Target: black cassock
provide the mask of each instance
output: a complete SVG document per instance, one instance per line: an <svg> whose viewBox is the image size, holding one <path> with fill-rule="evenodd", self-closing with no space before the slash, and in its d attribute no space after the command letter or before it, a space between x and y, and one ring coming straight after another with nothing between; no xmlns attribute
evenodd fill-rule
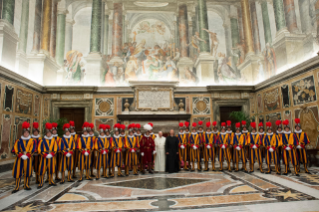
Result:
<svg viewBox="0 0 319 212"><path fill-rule="evenodd" d="M167 155L166 153L166 172L172 173L180 171L179 170L179 155L177 154L179 151L179 143L178 138L174 136L175 137L168 136L166 139L165 148L165 152L168 153L166 152L170 153Z"/></svg>

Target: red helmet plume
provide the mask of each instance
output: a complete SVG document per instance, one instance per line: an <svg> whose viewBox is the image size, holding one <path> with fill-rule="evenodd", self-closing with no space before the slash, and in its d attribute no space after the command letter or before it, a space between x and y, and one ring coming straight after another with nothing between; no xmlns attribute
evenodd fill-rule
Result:
<svg viewBox="0 0 319 212"><path fill-rule="evenodd" d="M251 122L250 125L254 130L256 127L256 122Z"/></svg>
<svg viewBox="0 0 319 212"><path fill-rule="evenodd" d="M266 122L266 126L267 128L271 128L272 125L271 122Z"/></svg>
<svg viewBox="0 0 319 212"><path fill-rule="evenodd" d="M192 122L192 127L195 128L197 127L197 123L195 121L193 124Z"/></svg>
<svg viewBox="0 0 319 212"><path fill-rule="evenodd" d="M179 122L179 128L183 128L184 126L185 125L181 122L180 124Z"/></svg>
<svg viewBox="0 0 319 212"><path fill-rule="evenodd" d="M298 127L302 126L300 124L300 120L301 119L297 118L295 120L295 127L300 126Z"/></svg>
<svg viewBox="0 0 319 212"><path fill-rule="evenodd" d="M75 126L75 122L71 120L69 122L71 128L74 128Z"/></svg>
<svg viewBox="0 0 319 212"><path fill-rule="evenodd" d="M198 125L200 126L203 125L203 121L199 120L201 121L198 121Z"/></svg>
<svg viewBox="0 0 319 212"><path fill-rule="evenodd" d="M282 122L280 121L282 120L276 120L275 124L278 126L280 126Z"/></svg>
<svg viewBox="0 0 319 212"><path fill-rule="evenodd" d="M30 125L31 124L27 122L23 122L22 125L22 129L29 131Z"/></svg>
<svg viewBox="0 0 319 212"><path fill-rule="evenodd" d="M50 123L46 123L45 126L46 129L50 131L52 130L52 124Z"/></svg>
<svg viewBox="0 0 319 212"><path fill-rule="evenodd" d="M135 127L138 129L142 128L140 127L142 126L138 123L134 125L136 126Z"/></svg>
<svg viewBox="0 0 319 212"><path fill-rule="evenodd" d="M67 123L63 125L63 131L69 131L70 125L71 124Z"/></svg>
<svg viewBox="0 0 319 212"><path fill-rule="evenodd" d="M57 123L53 122L52 124L52 128L55 129L57 129L58 125Z"/></svg>
<svg viewBox="0 0 319 212"><path fill-rule="evenodd" d="M39 123L38 122L34 122L33 125L33 129L39 129Z"/></svg>
<svg viewBox="0 0 319 212"><path fill-rule="evenodd" d="M153 128L153 123L148 123L152 128Z"/></svg>
<svg viewBox="0 0 319 212"><path fill-rule="evenodd" d="M227 127L231 127L231 121L229 120L226 121Z"/></svg>
<svg viewBox="0 0 319 212"><path fill-rule="evenodd" d="M259 122L258 126L259 128L263 128L264 126L262 122Z"/></svg>
<svg viewBox="0 0 319 212"><path fill-rule="evenodd" d="M123 131L124 130L126 129L126 126L123 124L121 124L120 127Z"/></svg>
<svg viewBox="0 0 319 212"><path fill-rule="evenodd" d="M242 123L242 127L245 127L247 123L246 122L245 120L242 120L241 125Z"/></svg>
<svg viewBox="0 0 319 212"><path fill-rule="evenodd" d="M210 122L206 122L206 126L208 129L211 125L211 123Z"/></svg>
<svg viewBox="0 0 319 212"><path fill-rule="evenodd" d="M224 122L222 122L221 125L222 128L225 128L226 127L226 123Z"/></svg>
<svg viewBox="0 0 319 212"><path fill-rule="evenodd" d="M82 129L86 131L87 129L88 131L89 123L88 122L84 122L82 126Z"/></svg>
<svg viewBox="0 0 319 212"><path fill-rule="evenodd" d="M108 131L111 129L111 126L106 124L105 125L105 130Z"/></svg>
<svg viewBox="0 0 319 212"><path fill-rule="evenodd" d="M240 122L239 122L235 124L235 126L238 130L240 127Z"/></svg>
<svg viewBox="0 0 319 212"><path fill-rule="evenodd" d="M288 126L289 125L289 121L288 120L284 120L283 123L283 125Z"/></svg>
<svg viewBox="0 0 319 212"><path fill-rule="evenodd" d="M187 128L189 127L190 123L186 121L184 122L186 123L184 123Z"/></svg>
<svg viewBox="0 0 319 212"><path fill-rule="evenodd" d="M92 131L94 129L94 125L95 124L91 123L90 122L89 127Z"/></svg>
<svg viewBox="0 0 319 212"><path fill-rule="evenodd" d="M100 131L102 129L103 130L105 126L104 124L100 124L99 127Z"/></svg>
<svg viewBox="0 0 319 212"><path fill-rule="evenodd" d="M212 125L215 127L217 127L217 121L213 121L215 122L212 122Z"/></svg>

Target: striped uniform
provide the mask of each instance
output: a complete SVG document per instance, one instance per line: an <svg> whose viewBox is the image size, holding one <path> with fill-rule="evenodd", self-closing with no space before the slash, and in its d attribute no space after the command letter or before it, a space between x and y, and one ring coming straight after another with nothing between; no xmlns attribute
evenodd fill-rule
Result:
<svg viewBox="0 0 319 212"><path fill-rule="evenodd" d="M249 139L250 133L242 133L241 137L240 138L239 145L242 147L240 151L241 151L241 158L243 165L244 171L248 172L247 171L246 162L247 161L246 156L246 147L249 143Z"/></svg>
<svg viewBox="0 0 319 212"><path fill-rule="evenodd" d="M42 141L42 138L39 136L32 136L34 135L31 136L34 142L34 147L35 151L33 155L33 162L32 160L33 165L33 169L36 175L36 183L39 183L39 177L38 173L39 169L39 163L40 157L38 153L38 147Z"/></svg>
<svg viewBox="0 0 319 212"><path fill-rule="evenodd" d="M295 170L295 172L297 175L298 173L297 165L299 164L298 157L297 153L296 148L294 145L294 134L289 132L290 133L286 133L286 131L282 136L281 140L282 152L282 158L285 165L285 173L283 174L288 174L289 166L289 164L290 160L293 165ZM285 148L289 147L290 149L290 150Z"/></svg>
<svg viewBox="0 0 319 212"><path fill-rule="evenodd" d="M29 183L30 179L29 179L32 175L32 154L36 151L33 139L30 137L24 138L26 137L22 137L16 141L14 145L14 152L17 156L14 163L12 173L13 176L16 180L16 185L14 190L19 190L21 176L24 175L24 188L29 188ZM21 156L23 155L24 153L28 158L24 161Z"/></svg>
<svg viewBox="0 0 319 212"><path fill-rule="evenodd" d="M267 149L266 156L266 161L268 168L267 174L271 172L270 164L271 166L272 160L274 163L276 168L276 172L279 173L279 169L278 166L280 163L277 149L280 145L280 144L276 135L272 133L267 133L267 134L264 138L263 144L266 149ZM272 152L269 151L270 146L274 148L274 151Z"/></svg>
<svg viewBox="0 0 319 212"><path fill-rule="evenodd" d="M231 140L233 136L232 135L234 134L230 133L226 133L226 132L224 133L220 133L219 136L219 155L220 169L222 172L223 168L223 161L224 161L226 157L226 159L228 163L228 170L231 171L231 165L230 167L231 159L231 150L227 147L232 144L232 140ZM222 148L223 145L225 145L225 148Z"/></svg>
<svg viewBox="0 0 319 212"><path fill-rule="evenodd" d="M95 148L96 144L96 140L97 141L95 136L94 135L93 133L91 136L90 134L91 140L91 141L93 144L93 146L91 150L92 150L91 153L91 162L90 166L91 170L91 174L93 177L93 168L96 166L97 152Z"/></svg>
<svg viewBox="0 0 319 212"><path fill-rule="evenodd" d="M233 153L233 158L232 156L233 164L233 169L234 167L237 172L239 169L239 162L241 158L242 160L242 153L243 147L240 143L242 136L242 134L240 133L235 133L233 137L232 144L234 146ZM241 148L242 149L238 151L236 148L236 147L240 146Z"/></svg>
<svg viewBox="0 0 319 212"><path fill-rule="evenodd" d="M96 161L96 169L98 170L98 174L97 178L99 178L99 172L102 166L103 168L103 177L108 177L106 169L108 168L110 162L109 161L109 154L112 142L112 137L110 136L98 136L96 139L95 145L95 149L96 149L98 153ZM103 151L104 150L106 151Z"/></svg>
<svg viewBox="0 0 319 212"><path fill-rule="evenodd" d="M300 163L302 163L304 164L305 172L308 173L309 173L308 169L307 168L308 159L307 158L307 153L305 148L310 142L308 137L306 133L304 132L298 133L294 132L293 139L293 145L296 147L300 146L300 148L297 148L297 153L299 161L298 166L298 172L300 172Z"/></svg>
<svg viewBox="0 0 319 212"><path fill-rule="evenodd" d="M260 148L260 147L262 144L263 135L261 135L257 133L250 133L249 138L249 142L248 142L250 146L249 152L250 166L250 172L253 172L254 170L254 164L257 160L258 161L261 173L262 171L263 173L262 166L262 160L263 162L262 154ZM256 148L253 147L255 146Z"/></svg>
<svg viewBox="0 0 319 212"><path fill-rule="evenodd" d="M63 154L60 149L61 145L61 143L62 139L58 136L57 135L53 135L53 136L55 139L57 143L58 147L58 152L56 154L56 179L58 179L59 168L62 160L62 156Z"/></svg>
<svg viewBox="0 0 319 212"><path fill-rule="evenodd" d="M198 169L200 169L200 152L199 145L200 143L199 139L199 135L196 133L191 133L190 136L189 140L190 150L190 162L192 162L193 166L192 165L192 170L196 169L195 168L194 165L196 159L198 164ZM194 149L194 146L198 147L196 148L198 149Z"/></svg>
<svg viewBox="0 0 319 212"><path fill-rule="evenodd" d="M140 148L139 143L137 138L133 135L134 136L126 136L125 139L125 147L127 150L126 158L125 160L126 172L127 176L129 173L129 169L132 165L134 174L138 174L137 173L138 157L137 150L138 149Z"/></svg>
<svg viewBox="0 0 319 212"><path fill-rule="evenodd" d="M199 149L200 161L201 163L201 159L204 158L204 152L205 136L205 132L203 131L198 131L197 134L198 132L199 140L199 147L200 145ZM201 170L202 169L201 164L200 162L199 165L200 165L198 170Z"/></svg>
<svg viewBox="0 0 319 212"><path fill-rule="evenodd" d="M122 150L124 146L124 145L120 136L115 136L114 134L112 144L113 151L113 154L110 162L113 168L117 166L117 167L121 167L122 165L122 159L123 161L122 154Z"/></svg>
<svg viewBox="0 0 319 212"><path fill-rule="evenodd" d="M215 147L213 141L214 143L214 134L211 132L206 132L204 138L204 155L205 167L205 171L208 171L208 163L210 159L213 162L215 155ZM211 148L206 148L209 146Z"/></svg>
<svg viewBox="0 0 319 212"><path fill-rule="evenodd" d="M91 152L93 148L93 142L91 141L91 137L87 135L87 136L82 135L79 139L78 144L78 146L80 153L79 167L82 172L84 169L89 170L91 166ZM85 156L85 151L87 150L89 154L88 156Z"/></svg>
<svg viewBox="0 0 319 212"><path fill-rule="evenodd" d="M58 146L56 141L54 137L48 138L45 136L41 143L38 147L38 152L41 156L40 159L39 168L40 182L40 186L43 186L43 178L46 171L49 177L49 182L50 184L54 184L52 174L54 174L56 170L56 160L55 155L58 150ZM54 157L50 158L47 158L47 156L49 153L53 153L52 156Z"/></svg>
<svg viewBox="0 0 319 212"><path fill-rule="evenodd" d="M69 136L63 136L62 140L61 138L60 149L62 155L61 160L61 162L59 168L60 172L65 172L65 170L71 171L73 168L74 164L73 155L72 155L69 157L66 156L67 153L74 154L74 152L76 144L74 140L73 141L73 136L67 137Z"/></svg>
<svg viewBox="0 0 319 212"><path fill-rule="evenodd" d="M140 153L139 149L137 153L138 157L139 169L141 172L143 169L143 163L142 158L140 154ZM140 146L140 142L143 136L141 135L143 134L139 134L135 133L134 136L136 137L138 145Z"/></svg>
<svg viewBox="0 0 319 212"><path fill-rule="evenodd" d="M179 160L182 165L182 161L184 164L184 169L187 169L187 160L186 162L187 158L187 135L184 133L179 133L177 136L179 143ZM183 149L182 147L183 145Z"/></svg>
<svg viewBox="0 0 319 212"><path fill-rule="evenodd" d="M80 154L78 147L78 135L74 132L75 133L71 133L71 135L73 139L75 145L75 149L73 155L73 164L74 162L73 169L73 177L75 177L76 168L78 167L79 158Z"/></svg>

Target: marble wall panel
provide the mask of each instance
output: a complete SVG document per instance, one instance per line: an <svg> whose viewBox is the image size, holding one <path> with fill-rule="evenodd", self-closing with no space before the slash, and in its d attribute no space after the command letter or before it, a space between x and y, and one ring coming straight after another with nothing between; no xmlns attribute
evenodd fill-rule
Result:
<svg viewBox="0 0 319 212"><path fill-rule="evenodd" d="M39 95L35 95L34 98L34 116L39 116L40 112L41 104L41 100Z"/></svg>
<svg viewBox="0 0 319 212"><path fill-rule="evenodd" d="M5 159L5 158L9 157L10 149L11 147L12 149L13 141L12 139L11 141L12 124L12 120L11 118L12 116L8 114L3 114L1 117L1 126L0 145L0 155L1 159Z"/></svg>
<svg viewBox="0 0 319 212"><path fill-rule="evenodd" d="M268 112L273 111L279 109L281 104L280 101L280 95L279 88L275 88L275 89L270 90L264 93L263 96L264 108L265 112Z"/></svg>
<svg viewBox="0 0 319 212"><path fill-rule="evenodd" d="M285 108L289 108L290 104L289 91L289 85L287 84L281 86L282 103L282 107Z"/></svg>
<svg viewBox="0 0 319 212"><path fill-rule="evenodd" d="M4 100L3 99L4 103L3 106L5 111L11 112L13 108L13 103L14 91L14 87L10 85L6 85L5 87Z"/></svg>
<svg viewBox="0 0 319 212"><path fill-rule="evenodd" d="M315 84L313 75L301 79L293 82L292 83L292 89L293 99L294 105L299 105L308 103L313 102L317 100Z"/></svg>
<svg viewBox="0 0 319 212"><path fill-rule="evenodd" d="M43 119L48 119L50 115L50 106L51 102L50 95L45 95L43 99L44 99L43 102Z"/></svg>
<svg viewBox="0 0 319 212"><path fill-rule="evenodd" d="M114 106L115 108L114 102L114 98L96 98L95 101L95 116L113 116L114 114Z"/></svg>
<svg viewBox="0 0 319 212"><path fill-rule="evenodd" d="M16 102L15 111L16 113L20 113L24 114L31 115L32 111L33 96L34 95L30 93L18 88L16 94Z"/></svg>
<svg viewBox="0 0 319 212"><path fill-rule="evenodd" d="M256 98L257 102L257 109L258 113L262 113L263 111L263 103L262 96L259 92L259 94L257 94L257 100Z"/></svg>
<svg viewBox="0 0 319 212"><path fill-rule="evenodd" d="M193 97L192 102L193 114L196 115L210 114L211 112L211 107L210 98L208 97Z"/></svg>

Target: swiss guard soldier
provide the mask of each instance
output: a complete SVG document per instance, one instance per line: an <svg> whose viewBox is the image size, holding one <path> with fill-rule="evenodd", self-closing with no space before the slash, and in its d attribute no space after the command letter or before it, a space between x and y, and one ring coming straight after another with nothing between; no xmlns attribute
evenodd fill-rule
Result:
<svg viewBox="0 0 319 212"><path fill-rule="evenodd" d="M33 154L33 168L36 175L36 184L39 184L40 180L40 177L38 171L40 157L37 150L38 150L38 147L42 141L42 138L40 137L39 130L39 124L38 122L34 122L33 125L33 129L32 127L33 134L31 136L34 142L34 148L35 150Z"/></svg>
<svg viewBox="0 0 319 212"><path fill-rule="evenodd" d="M227 133L227 131L225 131L226 127L226 123L222 121L221 126L221 131L219 135L219 157L220 167L220 171L223 171L223 162L226 158L228 165L228 170L231 171L231 151L229 147L230 144L231 146L231 141L230 137L232 137L232 131L231 133ZM229 122L227 123L231 125L231 122L227 121Z"/></svg>
<svg viewBox="0 0 319 212"><path fill-rule="evenodd" d="M277 150L280 145L280 143L278 140L276 135L274 134L273 133L271 127L271 122L267 122L266 124L267 128L267 133L265 137L264 138L263 144L266 149L267 149L266 157L266 161L268 168L268 172L267 170L266 174L270 174L271 173L271 169L270 165L273 160L276 168L276 173L279 174L280 174L280 172L278 166L280 164L279 161L278 151Z"/></svg>
<svg viewBox="0 0 319 212"><path fill-rule="evenodd" d="M187 164L187 136L184 131L184 123L180 122L182 123L179 123L179 132L177 136L179 143L179 154L180 165L181 167L183 163L184 169L184 170L188 171Z"/></svg>
<svg viewBox="0 0 319 212"><path fill-rule="evenodd" d="M206 131L204 137L204 157L205 167L204 171L209 171L209 168L208 165L210 159L212 163L213 168L214 167L213 162L213 157L215 156L214 151L214 135L211 130L211 124L210 122L206 122Z"/></svg>
<svg viewBox="0 0 319 212"><path fill-rule="evenodd" d="M55 171L56 176L55 180L58 181L62 180L58 177L59 173L59 169L62 157L62 154L59 148L61 143L61 138L58 136L57 131L58 124L54 122L52 124L52 135L54 138L58 146L58 150L56 154L56 173Z"/></svg>
<svg viewBox="0 0 319 212"><path fill-rule="evenodd" d="M190 153L190 162L192 163L191 167L191 171L195 171L195 161L197 160L197 167L200 172L200 161L201 163L200 154L200 144L199 135L198 135L196 127L197 127L197 123L194 122L192 125L192 132L189 139Z"/></svg>
<svg viewBox="0 0 319 212"><path fill-rule="evenodd" d="M88 132L91 130L90 126L88 122L84 122L83 127L82 125L83 133L80 138L79 136L78 147L80 152L80 156L79 167L81 171L80 172L80 177L79 181L82 181L83 179L83 174L85 168L86 174L86 180L91 180L93 179L89 176L89 172L91 165L91 152L93 148L93 143L91 140L91 138Z"/></svg>
<svg viewBox="0 0 319 212"><path fill-rule="evenodd" d="M74 161L73 170L73 176L71 177L76 178L75 172L76 174L76 169L78 166L78 165L80 154L78 147L78 140L79 142L78 136L75 131L75 125L74 121L70 120L72 121L69 121L70 127L70 134L73 138L73 140L75 143L75 149L73 155L73 163Z"/></svg>
<svg viewBox="0 0 319 212"><path fill-rule="evenodd" d="M119 168L118 169L118 175L119 177L123 177L123 175L121 171L121 169L123 162L123 157L122 150L124 147L124 143L123 145L122 139L119 133L120 127L121 129L121 124L118 123L114 125L113 129L115 133L114 133L112 141L112 149L113 153L110 164L112 167L112 175L110 176L114 177L115 173L115 167Z"/></svg>
<svg viewBox="0 0 319 212"><path fill-rule="evenodd" d="M140 148L139 143L137 139L134 135L133 131L134 127L134 125L130 125L128 126L129 134L125 139L125 147L127 151L126 155L125 164L125 173L127 177L129 174L129 169L132 165L133 169L133 173L134 175L138 175L137 167L138 165L138 159L137 150Z"/></svg>
<svg viewBox="0 0 319 212"><path fill-rule="evenodd" d="M260 137L261 135L256 132L256 124L255 122L251 122L251 124L250 124L252 129L250 134L249 137L249 143L250 147L249 151L250 167L250 172L254 172L254 165L256 161L258 161L260 170L263 174L262 164L263 160L262 155L262 151L261 153L260 147L262 144L262 140L264 139L260 139Z"/></svg>

